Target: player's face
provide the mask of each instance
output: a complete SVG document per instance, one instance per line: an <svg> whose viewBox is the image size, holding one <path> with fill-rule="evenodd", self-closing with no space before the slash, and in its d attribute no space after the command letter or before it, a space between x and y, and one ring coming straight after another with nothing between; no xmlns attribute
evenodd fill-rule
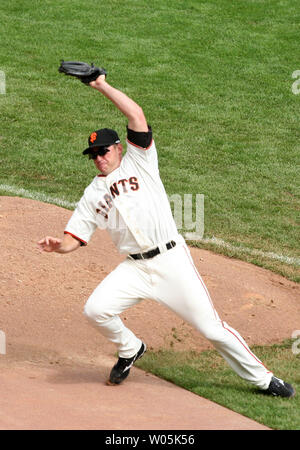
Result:
<svg viewBox="0 0 300 450"><path fill-rule="evenodd" d="M94 161L96 167L103 175L107 175L120 166L122 155L122 145L120 144L114 144L108 147L107 148L107 152L103 155L97 155Z"/></svg>

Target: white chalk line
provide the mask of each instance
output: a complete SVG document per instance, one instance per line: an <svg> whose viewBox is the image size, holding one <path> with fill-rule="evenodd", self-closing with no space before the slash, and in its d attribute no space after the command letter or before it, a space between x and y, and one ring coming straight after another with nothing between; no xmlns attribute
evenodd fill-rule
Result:
<svg viewBox="0 0 300 450"><path fill-rule="evenodd" d="M286 264L300 266L300 258L292 257L278 254L271 252L264 252L260 250L241 246L234 246L226 242L221 239L214 237L210 238L202 238L199 242L212 244L218 247L225 248L231 251L235 251L240 252L254 256L260 256L264 258L270 259L277 260Z"/></svg>
<svg viewBox="0 0 300 450"><path fill-rule="evenodd" d="M293 265L300 266L300 258L292 257L284 255L277 254L272 252L264 252L260 250L241 246L235 246L228 243L216 237L210 238L204 238L198 239L198 242L212 244L217 247L225 248L231 251L239 252L254 256L259 256L267 259L276 260L284 263L289 265ZM9 185L0 184L0 191L4 191L12 194L17 195L46 203L55 204L68 209L75 209L77 204L76 202L70 202L61 198L53 197L43 193L35 192Z"/></svg>
<svg viewBox="0 0 300 450"><path fill-rule="evenodd" d="M5 191L12 194L17 195L46 203L55 204L68 209L75 209L77 204L77 203L70 202L56 197L52 197L46 194L37 192L33 192L25 189L13 186L2 184L0 184L0 190Z"/></svg>

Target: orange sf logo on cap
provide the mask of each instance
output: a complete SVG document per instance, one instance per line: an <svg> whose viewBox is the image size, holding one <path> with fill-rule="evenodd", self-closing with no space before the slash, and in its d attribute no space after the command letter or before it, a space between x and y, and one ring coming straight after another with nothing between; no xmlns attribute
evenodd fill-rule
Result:
<svg viewBox="0 0 300 450"><path fill-rule="evenodd" d="M91 143L94 143L97 137L97 133L95 132L94 132L90 135L90 139Z"/></svg>

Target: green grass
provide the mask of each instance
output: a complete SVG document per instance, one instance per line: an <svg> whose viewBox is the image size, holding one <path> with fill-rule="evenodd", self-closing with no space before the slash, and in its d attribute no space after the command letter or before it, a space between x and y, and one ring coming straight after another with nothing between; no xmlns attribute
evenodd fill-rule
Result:
<svg viewBox="0 0 300 450"><path fill-rule="evenodd" d="M178 352L166 350L155 352L148 351L141 360L136 363L137 366L196 394L211 400L267 426L273 429L284 430L300 430L300 400L299 355L292 354L292 342L286 342L280 345L273 345L269 347L251 347L254 352L275 375L292 383L298 393L293 399L287 399L267 396L263 394L255 387L238 377L216 351L210 350L199 353L193 352Z"/></svg>
<svg viewBox="0 0 300 450"><path fill-rule="evenodd" d="M104 126L116 127L124 142L126 121L108 101L76 80L65 77L57 72L60 59L78 59L102 65L109 71L108 81L123 90L141 104L153 129L159 153L161 175L169 194L205 194L205 237L217 236L234 246L242 246L299 258L299 212L300 206L299 159L300 137L298 116L300 97L292 93L292 73L300 68L298 54L298 26L300 15L297 0L229 2L225 0L174 0L160 1L112 0L106 2L75 0L53 1L22 0L0 4L0 69L6 73L6 95L0 95L0 161L1 165L0 184L15 186L76 202L95 173L92 164L80 155L91 130ZM299 282L299 264L287 264L258 257L250 260ZM248 260L248 256L236 250L231 252L232 256ZM213 250L223 252L214 245ZM0 194L7 194L3 187Z"/></svg>

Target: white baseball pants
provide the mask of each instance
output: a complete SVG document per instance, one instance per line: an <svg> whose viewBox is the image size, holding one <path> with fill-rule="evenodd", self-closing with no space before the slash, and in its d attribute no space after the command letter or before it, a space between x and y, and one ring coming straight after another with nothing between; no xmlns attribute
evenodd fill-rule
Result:
<svg viewBox="0 0 300 450"><path fill-rule="evenodd" d="M141 340L136 337L132 331L125 327L119 316L123 311L144 299L153 299L169 308L198 330L204 337L208 339L239 376L262 389L268 389L272 374L252 352L238 332L233 329L219 318L211 300L207 289L194 264L188 248L185 244L180 244L172 249L164 252L151 259L143 260L133 260L129 257L107 276L98 286L87 301L84 310L85 314L106 338L117 345L119 356L123 358L130 358L140 349Z"/></svg>

